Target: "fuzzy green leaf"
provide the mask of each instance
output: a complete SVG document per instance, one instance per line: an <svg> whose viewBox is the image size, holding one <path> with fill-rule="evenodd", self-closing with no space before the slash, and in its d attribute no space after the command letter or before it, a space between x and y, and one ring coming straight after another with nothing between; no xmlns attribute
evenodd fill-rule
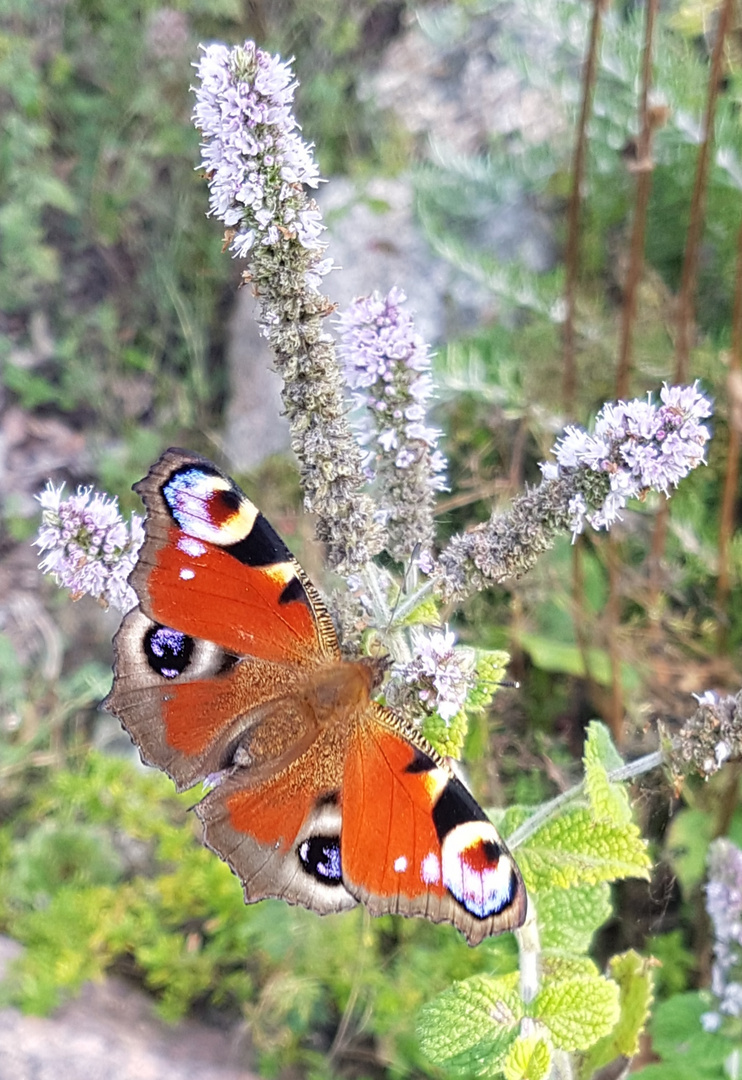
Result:
<svg viewBox="0 0 742 1080"><path fill-rule="evenodd" d="M533 898L536 907L542 947L546 949L560 949L573 953L583 953L588 950L595 931L610 918L612 911L609 886L605 881L594 885L578 885L568 889L543 889Z"/></svg>
<svg viewBox="0 0 742 1080"><path fill-rule="evenodd" d="M575 885L595 884L630 877L648 878L650 862L645 841L641 837L638 829L632 822L620 826L607 822L596 822L587 809L574 809L547 823L524 844L518 848L517 859L528 888L535 894L546 888L568 888Z"/></svg>
<svg viewBox="0 0 742 1080"><path fill-rule="evenodd" d="M619 783L611 783L608 777L608 771L621 766L623 762L615 748L608 730L603 724L593 720L588 726L583 759L585 770L585 788L589 798L591 807L597 820L610 822L616 825L623 825L631 821L631 808L625 786Z"/></svg>
<svg viewBox="0 0 742 1080"><path fill-rule="evenodd" d="M585 1051L614 1028L619 1018L619 989L615 983L599 975L582 974L555 981L548 980L529 1008L529 1013L549 1029L555 1046L566 1051Z"/></svg>
<svg viewBox="0 0 742 1080"><path fill-rule="evenodd" d="M620 1019L613 1031L594 1045L583 1061L580 1070L581 1080L588 1080L598 1070L620 1056L630 1059L639 1052L639 1038L647 1022L653 998L652 975L653 960L642 957L632 949L625 953L613 957L610 962L610 975L619 986Z"/></svg>
<svg viewBox="0 0 742 1080"><path fill-rule="evenodd" d="M468 1076L485 1072L492 1073L501 1068L509 1048L515 1039L519 1023L523 1015L523 1007L518 990L519 974L501 977L476 976L454 985L423 1008L418 1021L418 1034L423 1052L433 1063L446 1065L447 1069Z"/></svg>
<svg viewBox="0 0 742 1080"><path fill-rule="evenodd" d="M476 681L468 693L464 708L471 713L480 711L488 706L504 677L511 658L508 652L501 650L478 650L476 652L475 668L476 672Z"/></svg>
<svg viewBox="0 0 742 1080"><path fill-rule="evenodd" d="M436 712L425 718L422 726L422 730L425 737L441 755L460 759L468 730L468 716L466 711L462 710L449 721L445 721Z"/></svg>
<svg viewBox="0 0 742 1080"><path fill-rule="evenodd" d="M544 1080L549 1074L551 1067L551 1049L543 1037L529 1036L516 1039L510 1047L503 1065L503 1073L506 1080Z"/></svg>
<svg viewBox="0 0 742 1080"><path fill-rule="evenodd" d="M435 626L440 625L441 617L436 601L428 596L423 599L417 606L412 609L402 622L402 625L407 626L420 625Z"/></svg>

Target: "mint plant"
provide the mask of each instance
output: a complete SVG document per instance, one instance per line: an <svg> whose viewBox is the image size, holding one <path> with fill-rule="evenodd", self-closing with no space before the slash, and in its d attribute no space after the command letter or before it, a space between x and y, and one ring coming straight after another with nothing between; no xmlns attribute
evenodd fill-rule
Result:
<svg viewBox="0 0 742 1080"><path fill-rule="evenodd" d="M226 247L248 265L243 275L261 301L260 323L284 380L284 400L308 510L314 513L330 567L346 580L333 602L347 648L385 648L392 661L385 699L419 721L429 739L445 754L460 755L471 715L488 705L504 662L501 654L462 648L443 625L442 606L527 571L559 535L612 526L628 502L653 490L667 494L704 459L711 405L698 386L663 386L658 405L647 399L605 405L592 434L571 425L554 447L555 462L542 465L542 483L514 499L510 510L434 549L434 494L442 489L445 462L426 412L432 388L428 351L405 312L400 290L361 301L339 318L341 369L326 321L334 305L321 291L333 266L325 253L320 212L304 190L319 182L310 149L300 138L291 107L296 86L289 65L247 41L243 47L208 46L200 62L195 119L204 139L201 159L210 185L210 212L224 223ZM543 1080L548 1076L587 1078L616 1057L634 1055L652 998L650 965L632 951L613 958L605 974L588 955L595 932L611 915L610 882L649 875L649 850L633 820L625 781L673 757L674 747L625 766L603 725L591 723L584 745L584 782L543 807L512 806L499 815L499 827L514 852L529 892L529 918L516 934L518 954L502 939L486 944L489 970L457 983L423 1006L418 1033L425 1056L455 1074ZM126 526L108 499L84 489L66 500L51 487L40 498L44 519L37 543L45 555L42 567L76 595L87 590L124 610L134 601L125 583L142 533L136 517ZM365 416L355 431L347 415L347 387ZM161 987L177 969L158 953ZM208 987L209 967L203 964L196 982L201 991Z"/></svg>

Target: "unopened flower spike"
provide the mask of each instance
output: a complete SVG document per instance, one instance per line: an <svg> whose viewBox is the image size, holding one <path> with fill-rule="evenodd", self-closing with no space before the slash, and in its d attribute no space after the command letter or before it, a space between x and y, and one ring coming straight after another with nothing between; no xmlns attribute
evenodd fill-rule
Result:
<svg viewBox="0 0 742 1080"><path fill-rule="evenodd" d="M343 387L331 337L321 323L334 307L318 290L332 263L324 257L323 225L319 209L304 189L316 187L320 176L310 148L300 137L292 106L296 84L289 64L248 42L230 49L220 44L207 45L198 66L194 122L203 135L202 162L210 186L210 212L227 225L227 241L234 255L249 261L245 277L261 301L260 326L276 358L276 367L284 379L283 404L291 429L291 444L299 462L306 509L317 515L317 536L326 543L328 563L342 574L359 570L382 549L382 533L371 498L361 492L365 483L360 450L347 424Z"/></svg>
<svg viewBox="0 0 742 1080"><path fill-rule="evenodd" d="M628 499L654 490L667 494L694 468L705 462L705 445L711 435L702 421L712 414L712 405L695 383L691 386L662 387L659 404L639 399L606 405L597 416L594 434L570 426L554 448L556 463L542 463L543 484L515 499L508 513L494 513L489 521L461 536L454 537L440 556L436 570L438 590L447 598L462 598L492 583L523 575L566 528L576 537L583 529L586 521L596 529L607 529L619 519Z"/></svg>
<svg viewBox="0 0 742 1080"><path fill-rule="evenodd" d="M401 289L394 288L383 298L378 292L357 300L339 317L340 341L338 350L348 384L354 392L356 404L364 406L365 427L360 436L367 453L365 468L369 480L377 480L380 508L387 530L386 550L398 561L405 562L416 549L419 553L418 563L424 571L431 568L430 551L434 536L433 516L436 492L445 489L445 459L437 446L440 432L428 425L427 412L433 389L429 348L415 329L411 316L402 307L407 298Z"/></svg>
<svg viewBox="0 0 742 1080"><path fill-rule="evenodd" d="M37 498L42 508L42 522L35 544L44 555L39 567L44 573L51 574L59 585L69 589L76 598L87 593L125 613L136 605L138 599L126 580L132 570L144 538L143 523L140 516L133 514L128 526L120 515L116 498L110 498L87 487L79 487L74 495L63 498L64 483L56 489L50 480L46 488Z"/></svg>

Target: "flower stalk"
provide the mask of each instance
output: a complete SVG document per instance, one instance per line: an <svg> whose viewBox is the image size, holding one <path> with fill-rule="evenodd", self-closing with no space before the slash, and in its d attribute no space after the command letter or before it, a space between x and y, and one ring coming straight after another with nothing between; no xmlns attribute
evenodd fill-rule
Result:
<svg viewBox="0 0 742 1080"><path fill-rule="evenodd" d="M291 431L291 444L299 463L306 510L317 514L317 536L325 543L330 566L342 574L357 571L382 549L382 534L371 498L361 490L365 482L360 451L347 423L343 386L331 337L322 326L334 306L318 289L333 263L324 257L323 225L318 207L303 188L316 188L320 177L309 146L301 139L292 106L296 85L289 65L247 41L244 46L209 45L199 62L194 121L202 134L202 163L210 186L210 212L224 222L229 250L249 263L244 276L261 302L260 325L273 350L277 368L284 380L283 400Z"/></svg>

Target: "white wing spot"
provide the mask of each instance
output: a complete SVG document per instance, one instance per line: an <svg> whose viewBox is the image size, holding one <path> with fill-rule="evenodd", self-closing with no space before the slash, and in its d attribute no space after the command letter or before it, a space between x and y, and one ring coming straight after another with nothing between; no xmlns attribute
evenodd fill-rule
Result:
<svg viewBox="0 0 742 1080"><path fill-rule="evenodd" d="M182 568L179 573L179 577L183 580L192 580L195 576L195 571L189 568Z"/></svg>
<svg viewBox="0 0 742 1080"><path fill-rule="evenodd" d="M436 854L430 851L423 859L421 867L421 876L424 883L429 885L437 883L440 879L440 863Z"/></svg>
<svg viewBox="0 0 742 1080"><path fill-rule="evenodd" d="M399 856L394 862L394 870L398 873L403 873L406 871L408 863L407 862L407 858L404 856Z"/></svg>
<svg viewBox="0 0 742 1080"><path fill-rule="evenodd" d="M200 556L206 553L206 547L198 540L189 536L184 536L179 538L177 546L183 552L194 557Z"/></svg>

